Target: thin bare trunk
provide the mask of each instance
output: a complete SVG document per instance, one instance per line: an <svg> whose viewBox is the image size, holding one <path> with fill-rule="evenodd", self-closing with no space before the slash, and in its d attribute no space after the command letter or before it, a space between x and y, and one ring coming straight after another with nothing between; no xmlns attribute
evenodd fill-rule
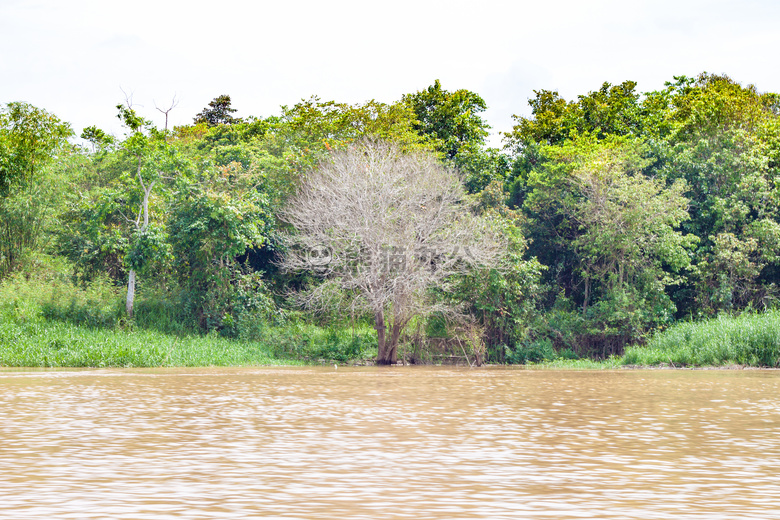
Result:
<svg viewBox="0 0 780 520"><path fill-rule="evenodd" d="M136 274L135 270L131 269L129 273L127 293L126 304L126 310L128 317L132 318L133 314L135 292L136 278Z"/></svg>
<svg viewBox="0 0 780 520"><path fill-rule="evenodd" d="M152 181L148 186L145 184L141 175L141 159L139 155L138 162L138 166L137 175L144 193L141 207L139 210L139 214L135 222L136 229L142 232L146 232L149 227L149 199L151 191L157 181ZM136 273L135 269L131 269L128 278L128 284L126 302L126 311L129 318L133 318L134 303L136 284Z"/></svg>

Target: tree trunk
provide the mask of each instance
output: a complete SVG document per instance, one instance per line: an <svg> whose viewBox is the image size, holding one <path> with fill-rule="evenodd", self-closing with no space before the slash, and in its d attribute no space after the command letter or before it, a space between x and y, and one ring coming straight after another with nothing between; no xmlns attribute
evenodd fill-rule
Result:
<svg viewBox="0 0 780 520"><path fill-rule="evenodd" d="M395 364L397 360L395 344L393 344L392 337L387 339L386 331L386 327L384 319L384 314L381 310L380 312L375 313L375 328L377 332L378 342L378 353L376 363L379 365L388 365Z"/></svg>
<svg viewBox="0 0 780 520"><path fill-rule="evenodd" d="M141 176L141 159L139 155L139 162L137 174L144 192L142 204L143 225L139 221L141 217L140 213L135 223L136 229L144 234L149 229L149 197L152 189L157 181L152 181L148 187L145 185ZM131 269L129 273L127 293L126 304L126 311L129 318L133 318L134 303L136 283L136 273L135 269Z"/></svg>
<svg viewBox="0 0 780 520"><path fill-rule="evenodd" d="M397 356L399 340L403 325L396 320L391 327L389 338L387 335L386 328L383 320L381 329L377 328L379 340L379 344L377 360L377 365L395 365L398 360Z"/></svg>
<svg viewBox="0 0 780 520"><path fill-rule="evenodd" d="M397 317L394 322L392 327L391 332L390 344L388 348L390 355L391 363L394 364L397 362L397 354L399 341L401 332L405 324L400 323Z"/></svg>
<svg viewBox="0 0 780 520"><path fill-rule="evenodd" d="M136 278L136 271L131 269L129 274L126 303L126 310L128 317L132 318L133 314L135 292Z"/></svg>

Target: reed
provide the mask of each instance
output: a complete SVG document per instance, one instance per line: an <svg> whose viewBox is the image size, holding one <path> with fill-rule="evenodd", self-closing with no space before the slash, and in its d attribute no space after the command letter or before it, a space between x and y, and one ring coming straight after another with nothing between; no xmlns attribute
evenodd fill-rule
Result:
<svg viewBox="0 0 780 520"><path fill-rule="evenodd" d="M299 360L274 358L267 346L259 342L248 342L223 338L214 335L202 336L176 336L148 330L136 330L128 331L80 326L72 323L55 320L40 319L24 322L4 320L0 324L0 366L39 367L109 367L220 366L302 364Z"/></svg>
<svg viewBox="0 0 780 520"><path fill-rule="evenodd" d="M187 326L170 295L148 291L146 299L139 299L134 320L128 320L124 314L120 291L105 280L97 280L85 286L75 285L65 277L52 275L29 277L21 276L8 277L0 286L0 366L55 367L151 367L174 366L221 366L347 362L376 356L376 335L369 325L322 327L299 318L286 320L283 324L253 323L251 336L226 337L215 331L205 335Z"/></svg>
<svg viewBox="0 0 780 520"><path fill-rule="evenodd" d="M624 365L631 365L712 366L737 365L764 367L780 367L780 311L771 310L760 314L748 313L737 316L723 316L709 320L697 322L680 322L653 336L646 346L636 346L627 348L622 360Z"/></svg>

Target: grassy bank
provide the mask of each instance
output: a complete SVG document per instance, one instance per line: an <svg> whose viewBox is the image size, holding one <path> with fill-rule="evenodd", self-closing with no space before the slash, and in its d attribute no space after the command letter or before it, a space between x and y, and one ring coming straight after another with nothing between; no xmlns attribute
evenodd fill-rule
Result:
<svg viewBox="0 0 780 520"><path fill-rule="evenodd" d="M126 331L86 327L60 321L41 319L28 322L20 322L5 320L0 324L0 366L83 367L146 367L169 366L210 366L288 364L295 363L295 360L277 358L262 344L255 342L247 342L208 336L174 336L146 330Z"/></svg>
<svg viewBox="0 0 780 520"><path fill-rule="evenodd" d="M199 334L177 318L176 303L152 294L138 301L136 319L128 320L125 315L121 289L99 280L86 286L77 286L58 272L41 270L32 276L20 275L5 280L0 286L0 366L55 367L150 367L173 366L222 366L317 363L327 361L343 362L373 358L376 354L375 332L368 326L320 327L302 320L288 319L282 324L268 324L259 321L248 328L252 334L226 336L215 331L207 335Z"/></svg>
<svg viewBox="0 0 780 520"><path fill-rule="evenodd" d="M780 311L768 311L760 314L747 313L739 316L722 316L714 319L695 322L681 322L653 335L646 345L628 347L622 356L614 356L605 360L575 359L558 355L550 348L547 355L530 364L538 368L563 369L618 369L624 367L667 367L671 368L700 367L780 367Z"/></svg>
<svg viewBox="0 0 780 520"><path fill-rule="evenodd" d="M768 367L780 367L780 311L768 311L761 314L745 314L734 317L722 317L700 322L681 322L657 334L644 346L627 348L622 360L624 365L655 365L664 364L678 366L713 366L736 365Z"/></svg>
<svg viewBox="0 0 780 520"><path fill-rule="evenodd" d="M123 310L121 289L99 280L86 286L76 286L57 270L40 270L34 275L20 275L5 280L0 286L0 366L83 367L228 366L334 362L343 363L375 358L376 352L376 334L369 324L360 324L322 327L309 323L303 318L286 317L283 323L255 322L245 329L250 332L229 336L215 332L204 336L188 329L177 317L177 305L168 299L152 295L138 302L136 319L128 321ZM610 369L629 365L688 367L739 365L761 367L780 367L780 311L769 311L761 314L746 314L698 322L682 322L654 335L645 346L628 347L623 356L600 361L575 359L571 351L555 352L551 343L539 342L512 350L513 361L548 368L579 369Z"/></svg>
<svg viewBox="0 0 780 520"><path fill-rule="evenodd" d="M376 352L371 343L370 330L332 330L310 325L292 325L267 329L262 338L254 339L225 338L218 335L168 334L153 330L92 327L59 320L40 317L30 320L11 319L7 314L0 317L0 366L51 367L124 367L223 366L311 364L327 361L343 362L373 358Z"/></svg>
<svg viewBox="0 0 780 520"><path fill-rule="evenodd" d="M244 365L312 364L330 360L341 362L374 358L373 330L363 328L356 331L326 329L312 325L293 324L266 329L262 338L253 340L221 337L217 334L203 335L174 335L153 330L94 327L38 316L28 319L13 318L7 313L0 315L0 366L59 367L239 366ZM679 323L657 334L644 346L628 347L623 357L613 357L603 361L559 358L542 360L533 365L540 368L577 369L615 369L627 366L713 367L735 365L759 367L780 367L780 312L772 311L764 314L723 317L708 321Z"/></svg>

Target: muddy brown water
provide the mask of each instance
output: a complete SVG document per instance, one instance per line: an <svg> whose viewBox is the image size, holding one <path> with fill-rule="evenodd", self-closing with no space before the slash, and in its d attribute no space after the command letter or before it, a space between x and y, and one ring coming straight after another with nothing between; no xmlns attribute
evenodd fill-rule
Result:
<svg viewBox="0 0 780 520"><path fill-rule="evenodd" d="M531 519L765 519L780 518L780 373L773 371L630 371L594 372L435 368L315 368L42 371L6 370L0 371L0 519L229 519L266 518L331 519L453 519L458 518Z"/></svg>

